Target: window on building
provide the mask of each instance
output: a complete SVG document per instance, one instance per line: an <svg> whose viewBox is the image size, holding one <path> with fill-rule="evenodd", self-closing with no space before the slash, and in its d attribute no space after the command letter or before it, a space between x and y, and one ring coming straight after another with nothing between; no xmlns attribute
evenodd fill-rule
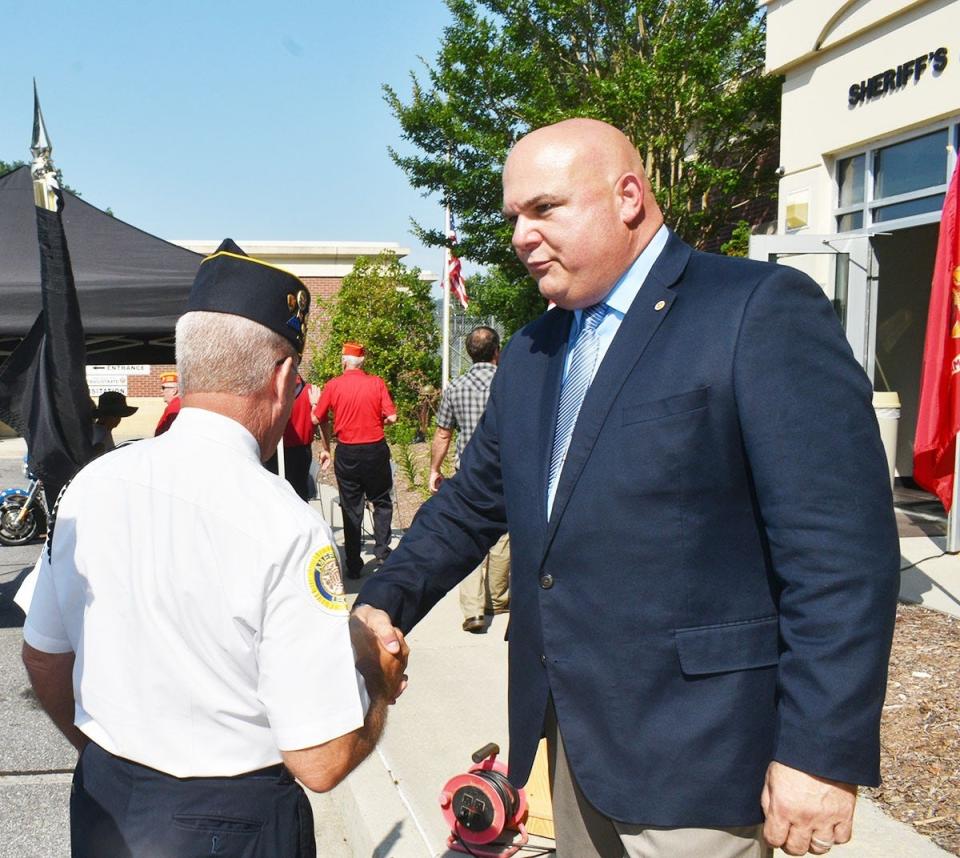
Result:
<svg viewBox="0 0 960 858"><path fill-rule="evenodd" d="M837 174L839 189L839 205L843 207L858 204L864 202L864 175L865 155L861 154L856 156L839 160Z"/></svg>
<svg viewBox="0 0 960 858"><path fill-rule="evenodd" d="M889 225L892 221L929 222L942 209L949 173L955 159L949 157L950 142L956 149L959 126L955 124L891 144L876 147L836 161L837 204L834 212L838 231L845 232L860 230L873 224Z"/></svg>
<svg viewBox="0 0 960 858"><path fill-rule="evenodd" d="M874 186L873 197L877 199L905 194L943 184L946 178L948 129L944 128L929 134L875 150L873 154L873 174Z"/></svg>

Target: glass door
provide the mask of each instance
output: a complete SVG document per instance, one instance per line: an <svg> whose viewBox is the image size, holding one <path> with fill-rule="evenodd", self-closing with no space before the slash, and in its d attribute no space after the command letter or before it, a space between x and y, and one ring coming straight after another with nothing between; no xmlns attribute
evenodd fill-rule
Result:
<svg viewBox="0 0 960 858"><path fill-rule="evenodd" d="M869 238L865 236L813 235L781 235L765 236L757 235L750 238L749 257L753 259L788 265L804 272L819 284L833 305L843 327L854 354L872 381L874 374L874 351L876 332L876 304L873 288L875 280L871 270L873 262Z"/></svg>

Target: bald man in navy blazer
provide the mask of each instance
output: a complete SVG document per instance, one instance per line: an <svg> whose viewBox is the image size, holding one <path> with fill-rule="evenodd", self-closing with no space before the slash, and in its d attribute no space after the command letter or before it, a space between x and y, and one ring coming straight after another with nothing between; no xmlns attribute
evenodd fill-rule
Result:
<svg viewBox="0 0 960 858"><path fill-rule="evenodd" d="M791 268L695 252L665 227L639 155L624 135L605 123L578 118L537 130L515 144L504 167L504 214L514 226L513 246L546 297L558 305L514 335L501 360L484 416L462 458L460 470L423 509L380 573L364 584L355 613L390 643L392 623L407 632L471 570L506 529L510 532L513 557L509 666L510 776L518 785L526 781L540 736L548 736L559 857L768 856L772 844L791 854L821 854L850 838L857 785L878 783L880 718L898 586L899 551L888 478L868 381L852 355L829 301L811 279ZM602 303L594 369L558 477L551 479L558 407L583 322Z"/></svg>

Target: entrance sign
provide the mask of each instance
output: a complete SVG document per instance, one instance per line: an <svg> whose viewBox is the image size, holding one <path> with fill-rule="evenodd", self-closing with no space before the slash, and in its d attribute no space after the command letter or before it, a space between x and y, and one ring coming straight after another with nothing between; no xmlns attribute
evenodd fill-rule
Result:
<svg viewBox="0 0 960 858"><path fill-rule="evenodd" d="M90 396L97 397L104 392L109 391L118 391L126 396L128 391L127 376L124 374L107 375L100 375L88 376L87 380Z"/></svg>
<svg viewBox="0 0 960 858"><path fill-rule="evenodd" d="M117 391L126 395L128 391L128 375L134 375L149 374L149 365L86 365L86 380L92 397L97 397L102 393L108 391ZM146 373L138 372L142 368L146 368Z"/></svg>
<svg viewBox="0 0 960 858"><path fill-rule="evenodd" d="M151 365L87 365L86 369L88 376L95 374L114 374L137 375L149 375L151 371Z"/></svg>

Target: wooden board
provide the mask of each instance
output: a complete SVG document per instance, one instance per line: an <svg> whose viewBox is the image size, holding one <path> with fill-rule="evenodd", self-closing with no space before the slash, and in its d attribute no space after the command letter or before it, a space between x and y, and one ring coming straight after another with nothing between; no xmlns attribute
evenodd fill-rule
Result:
<svg viewBox="0 0 960 858"><path fill-rule="evenodd" d="M528 833L553 839L555 838L551 795L549 782L546 740L542 738L537 752L530 777L524 789L527 795L528 805L528 817L525 825Z"/></svg>

